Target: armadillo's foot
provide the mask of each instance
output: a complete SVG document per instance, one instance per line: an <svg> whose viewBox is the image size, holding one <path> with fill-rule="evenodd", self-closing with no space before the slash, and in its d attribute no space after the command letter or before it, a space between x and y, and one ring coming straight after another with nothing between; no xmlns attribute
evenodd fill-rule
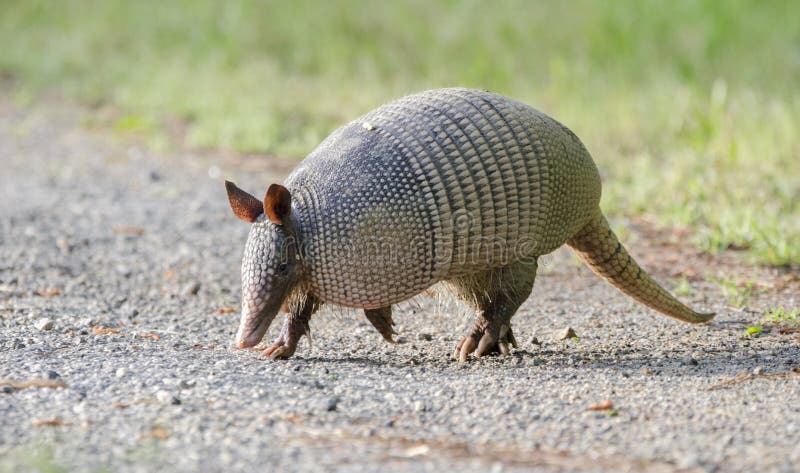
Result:
<svg viewBox="0 0 800 473"><path fill-rule="evenodd" d="M488 325L478 323L467 336L464 337L458 344L454 353L454 358L461 362L466 362L470 354L474 353L476 357L480 357L491 354L498 354L507 355L510 351L509 345L515 348L518 346L515 338L509 324L502 324L492 330L493 323Z"/></svg>
<svg viewBox="0 0 800 473"><path fill-rule="evenodd" d="M287 316L285 320L280 334L272 346L263 351L262 355L272 360L290 358L294 353L301 336L306 335L311 341L310 329L308 324L308 320L303 321L298 318Z"/></svg>
<svg viewBox="0 0 800 473"><path fill-rule="evenodd" d="M397 333L393 328L394 324L391 313L391 306L375 309L365 309L365 315L368 320L387 342L394 344L397 342L393 339L393 335Z"/></svg>
<svg viewBox="0 0 800 473"><path fill-rule="evenodd" d="M269 359L274 360L281 358L286 359L292 356L294 352L294 348L290 348L284 345L281 340L277 340L272 346L264 350L262 354Z"/></svg>

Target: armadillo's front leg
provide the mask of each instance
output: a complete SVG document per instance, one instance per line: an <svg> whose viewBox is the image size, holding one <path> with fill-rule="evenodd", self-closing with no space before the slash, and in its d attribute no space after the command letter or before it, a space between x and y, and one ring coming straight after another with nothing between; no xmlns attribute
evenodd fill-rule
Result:
<svg viewBox="0 0 800 473"><path fill-rule="evenodd" d="M472 352L479 357L492 353L508 354L510 345L517 346L510 324L510 319L530 294L534 283L537 266L535 262L516 262L506 267L497 269L474 278L468 278L460 283L462 292L470 296L468 300L475 306L478 312L475 322L469 332L457 345L454 357L463 363Z"/></svg>
<svg viewBox="0 0 800 473"><path fill-rule="evenodd" d="M295 351L300 338L304 335L310 337L310 329L309 322L312 315L322 304L312 295L307 295L302 301L298 303L286 317L279 336L272 346L263 351L263 354L271 359L276 359L281 358L285 359L291 357Z"/></svg>
<svg viewBox="0 0 800 473"><path fill-rule="evenodd" d="M378 331L386 341L393 344L396 343L392 336L396 333L393 327L394 323L392 319L392 313L391 306L386 306L386 307L375 309L365 309L365 315L368 320Z"/></svg>

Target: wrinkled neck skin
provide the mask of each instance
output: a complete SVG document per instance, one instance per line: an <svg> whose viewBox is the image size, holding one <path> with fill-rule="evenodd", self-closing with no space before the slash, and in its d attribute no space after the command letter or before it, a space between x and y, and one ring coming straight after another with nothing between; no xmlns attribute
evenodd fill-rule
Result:
<svg viewBox="0 0 800 473"><path fill-rule="evenodd" d="M285 225L278 226L266 220L262 215L253 225L247 241L242 263L242 310L240 322L236 337L236 345L241 348L252 347L259 343L280 310L291 312L299 310L303 303L306 292L308 277L300 256L301 243L298 239L298 223L293 216Z"/></svg>

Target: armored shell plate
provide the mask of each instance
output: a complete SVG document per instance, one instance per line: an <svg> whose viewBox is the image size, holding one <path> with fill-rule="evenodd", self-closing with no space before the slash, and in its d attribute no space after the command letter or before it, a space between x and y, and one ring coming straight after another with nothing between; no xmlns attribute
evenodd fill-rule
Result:
<svg viewBox="0 0 800 473"><path fill-rule="evenodd" d="M335 131L308 156L287 180L299 218L303 260L309 271L311 288L323 300L351 307L379 308L411 297L437 282L469 273L504 266L513 261L545 254L559 247L596 213L600 196L599 174L588 152L574 134L554 119L524 104L493 93L468 89L439 89L408 96L384 105Z"/></svg>

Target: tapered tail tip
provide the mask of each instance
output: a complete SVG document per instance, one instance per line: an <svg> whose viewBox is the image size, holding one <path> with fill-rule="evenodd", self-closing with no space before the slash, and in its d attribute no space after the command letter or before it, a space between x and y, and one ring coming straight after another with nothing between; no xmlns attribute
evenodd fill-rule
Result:
<svg viewBox="0 0 800 473"><path fill-rule="evenodd" d="M702 323L706 323L712 320L717 314L713 312L707 313L701 313L696 312L690 317L682 317L680 319L690 323L694 323L698 324Z"/></svg>

